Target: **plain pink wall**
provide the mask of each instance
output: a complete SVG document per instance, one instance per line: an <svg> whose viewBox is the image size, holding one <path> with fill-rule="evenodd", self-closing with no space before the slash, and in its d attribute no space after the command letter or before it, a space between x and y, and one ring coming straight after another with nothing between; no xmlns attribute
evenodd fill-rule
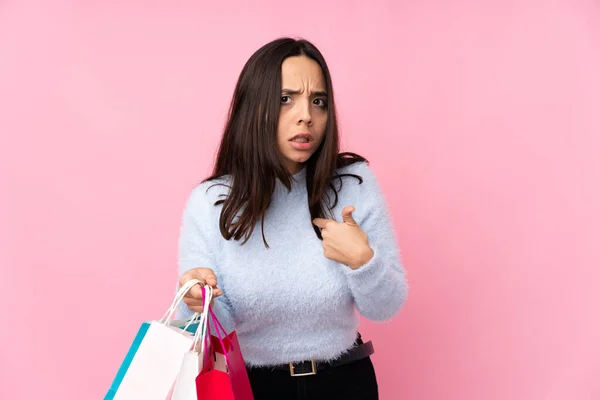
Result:
<svg viewBox="0 0 600 400"><path fill-rule="evenodd" d="M596 1L379 1L374 3L335 1L186 2L154 1L0 2L0 300L3 322L0 332L0 399L99 399L104 395L142 319L159 318L170 301L176 274L176 244L182 208L189 189L209 171L236 77L247 58L262 44L281 35L305 36L321 47L332 69L346 148L370 157L391 205L412 289L407 305L392 323L363 323L362 332L377 345L375 358L383 400L588 400L600 398L599 245L600 239L600 7Z"/></svg>

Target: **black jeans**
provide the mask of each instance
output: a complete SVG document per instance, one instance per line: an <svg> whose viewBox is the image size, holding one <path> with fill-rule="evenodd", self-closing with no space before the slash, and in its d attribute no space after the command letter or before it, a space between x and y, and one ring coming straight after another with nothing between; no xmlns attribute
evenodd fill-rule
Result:
<svg viewBox="0 0 600 400"><path fill-rule="evenodd" d="M316 375L302 376L297 377L291 376L289 370L284 370L264 368L247 368L255 400L333 400L337 399L350 400L378 400L378 387L375 372L370 358L365 358L351 363L318 371Z"/></svg>

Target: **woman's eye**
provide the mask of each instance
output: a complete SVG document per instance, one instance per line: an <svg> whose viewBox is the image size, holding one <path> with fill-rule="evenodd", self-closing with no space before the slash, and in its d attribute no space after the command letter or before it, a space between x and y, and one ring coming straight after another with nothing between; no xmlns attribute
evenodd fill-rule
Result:
<svg viewBox="0 0 600 400"><path fill-rule="evenodd" d="M291 101L291 97L289 96L282 96L281 98L281 102L284 103L289 103Z"/></svg>
<svg viewBox="0 0 600 400"><path fill-rule="evenodd" d="M320 99L315 99L314 102L317 106L324 107L328 104L324 101L326 100Z"/></svg>

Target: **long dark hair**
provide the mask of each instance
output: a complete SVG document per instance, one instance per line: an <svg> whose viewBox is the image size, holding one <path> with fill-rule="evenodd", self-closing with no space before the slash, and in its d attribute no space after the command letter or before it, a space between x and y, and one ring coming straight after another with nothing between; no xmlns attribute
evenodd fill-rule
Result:
<svg viewBox="0 0 600 400"><path fill-rule="evenodd" d="M219 223L221 235L226 239L243 240L243 245L249 239L260 217L263 242L268 246L264 233L264 221L265 213L270 204L277 178L291 191L292 177L283 164L277 144L277 131L281 94L281 67L284 60L293 56L305 56L314 60L320 65L325 79L328 96L328 117L326 130L322 144L305 164L308 202L311 218L333 218L331 211L336 205L342 182L341 177L351 175L363 182L359 176L351 174L337 174L337 169L366 159L354 153L340 153L338 128L331 76L324 58L318 49L308 41L289 38L280 38L264 45L251 56L241 71L230 106L228 118L219 148L213 172L205 181L212 181L227 175L231 178L229 194L215 204L223 204ZM322 240L320 229L314 226L316 235ZM327 191L328 187L332 189L333 197ZM333 185L336 177L340 186Z"/></svg>

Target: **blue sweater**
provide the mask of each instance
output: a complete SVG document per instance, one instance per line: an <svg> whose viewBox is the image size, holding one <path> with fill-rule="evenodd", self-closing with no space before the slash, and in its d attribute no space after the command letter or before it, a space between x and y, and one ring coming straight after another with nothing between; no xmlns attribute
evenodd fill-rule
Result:
<svg viewBox="0 0 600 400"><path fill-rule="evenodd" d="M179 275L192 268L204 266L214 269L223 295L215 300L214 311L227 331L236 330L245 361L250 366L266 366L304 360L328 360L336 358L352 345L357 336L358 312L367 319L380 321L391 319L400 309L407 297L408 287L387 205L373 172L366 163L360 162L337 171L361 175L364 181L361 185L355 177L344 177L338 204L334 210L337 221L341 221L341 209L349 204L355 206L354 218L368 235L375 256L366 264L355 270L324 257L322 244L314 232L308 207L304 168L295 175L291 193L278 180L265 220L265 235L270 248L265 247L262 239L260 220L248 242L243 245L235 240L227 241L220 234L218 221L222 205L214 205L220 194L227 194L228 188L219 185L208 188L216 182L204 182L192 190L184 210L179 243ZM184 318L192 314L185 305L179 311L179 317ZM227 178L221 178L221 182L228 183Z"/></svg>

